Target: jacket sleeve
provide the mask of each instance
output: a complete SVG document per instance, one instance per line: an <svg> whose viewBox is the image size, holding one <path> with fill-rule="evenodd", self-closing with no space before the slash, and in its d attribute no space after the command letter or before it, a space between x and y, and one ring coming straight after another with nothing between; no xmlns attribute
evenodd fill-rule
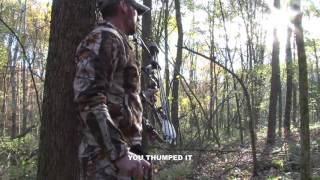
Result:
<svg viewBox="0 0 320 180"><path fill-rule="evenodd" d="M102 65L96 68L102 68L100 77L103 77L103 81L106 83L105 86L106 90L108 89L109 83L113 81L114 74L118 67L125 63L126 59L125 54L121 40L110 32L102 32L102 39L101 46L99 50L98 58L101 64ZM100 129L105 132L106 135L103 140L104 143L109 156L110 156L111 161L115 161L125 155L128 151L128 146L124 139L125 139L121 131L118 126L111 117L107 105L104 105L104 111L107 119L106 123L100 121Z"/></svg>
<svg viewBox="0 0 320 180"><path fill-rule="evenodd" d="M109 114L108 107L104 104L100 104L90 109L86 115L86 123L89 128L92 135L95 140L101 147L102 147L103 153L104 151L111 161L114 161L122 157L127 154L128 150L128 146L126 142L125 142L121 132L116 126L112 120Z"/></svg>

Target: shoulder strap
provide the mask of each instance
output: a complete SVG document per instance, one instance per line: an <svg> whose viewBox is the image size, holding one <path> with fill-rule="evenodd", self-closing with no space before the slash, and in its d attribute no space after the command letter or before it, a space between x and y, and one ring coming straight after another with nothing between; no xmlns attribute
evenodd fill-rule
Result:
<svg viewBox="0 0 320 180"><path fill-rule="evenodd" d="M116 30L112 28L104 27L98 27L96 30L106 31L111 33L117 37L120 41L122 45L123 51L124 49L125 57L126 63L127 61L127 57L126 50L124 44L123 39L119 32Z"/></svg>
<svg viewBox="0 0 320 180"><path fill-rule="evenodd" d="M128 62L127 56L126 49L124 45L123 38L118 31L112 28L104 27L99 27L94 30L96 31L104 31L109 32L116 36L120 41L123 49L124 54L125 62ZM109 78L111 78L111 80L109 84L109 87L114 86L115 86L117 85L113 83L113 75ZM124 89L122 87L118 87L118 86L116 87L119 91L124 93ZM112 74L114 73L115 69L116 68L113 68L113 72ZM118 63L117 61L116 63Z"/></svg>

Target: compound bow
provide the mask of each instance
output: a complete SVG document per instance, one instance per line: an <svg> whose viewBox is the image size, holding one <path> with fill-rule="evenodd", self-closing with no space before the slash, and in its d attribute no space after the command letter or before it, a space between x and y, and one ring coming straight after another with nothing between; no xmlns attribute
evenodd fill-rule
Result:
<svg viewBox="0 0 320 180"><path fill-rule="evenodd" d="M168 99L162 81L161 73L161 69L159 64L158 55L159 51L157 45L154 43L150 44L148 47L139 35L134 35L134 39L148 54L150 58L150 63L142 68L142 72L150 79L150 84L147 90L142 92L141 95L143 101L148 104L151 108L155 116L161 127L164 141L171 144L175 143L176 137L176 132L169 115L170 112ZM149 98L158 90L160 94L160 107L155 106L155 99ZM151 128L154 132L154 128L149 124L151 123L145 122L147 129ZM148 119L143 119L146 121Z"/></svg>

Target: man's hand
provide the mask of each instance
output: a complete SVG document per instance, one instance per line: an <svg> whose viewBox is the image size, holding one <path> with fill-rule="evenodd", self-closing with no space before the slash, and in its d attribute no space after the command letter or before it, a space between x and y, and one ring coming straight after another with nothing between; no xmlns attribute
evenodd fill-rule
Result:
<svg viewBox="0 0 320 180"><path fill-rule="evenodd" d="M135 159L139 159L138 157L136 158L132 158L138 155L131 152L128 152L125 156L115 162L115 165L118 167L119 171L119 175L124 176L134 177L138 180L142 180L144 175L144 174L148 173L148 172L150 168L150 164L148 161L144 160L133 160ZM130 159L129 157L130 155Z"/></svg>

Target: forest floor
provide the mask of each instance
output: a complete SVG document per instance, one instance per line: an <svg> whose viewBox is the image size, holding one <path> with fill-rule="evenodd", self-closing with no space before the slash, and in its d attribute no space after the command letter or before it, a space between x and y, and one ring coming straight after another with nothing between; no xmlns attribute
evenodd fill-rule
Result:
<svg viewBox="0 0 320 180"><path fill-rule="evenodd" d="M176 180L211 179L216 180L225 179L240 179L251 179L252 166L251 149L249 145L240 146L238 142L221 148L209 150L204 150L172 151L164 150L157 153L158 154L172 154L193 155L191 161L184 160L182 161L156 161L154 166L155 171L154 175L156 180ZM269 156L266 157L265 153L265 137L264 133L258 133L257 153L259 164L259 177L253 179L258 179L281 180L285 179L292 180L299 179L300 174L299 161L300 155L299 132L295 128L292 133L292 140L290 144L286 143L282 140L278 140L272 148L269 147ZM311 163L313 178L314 179L320 180L320 124L310 127L311 147Z"/></svg>

